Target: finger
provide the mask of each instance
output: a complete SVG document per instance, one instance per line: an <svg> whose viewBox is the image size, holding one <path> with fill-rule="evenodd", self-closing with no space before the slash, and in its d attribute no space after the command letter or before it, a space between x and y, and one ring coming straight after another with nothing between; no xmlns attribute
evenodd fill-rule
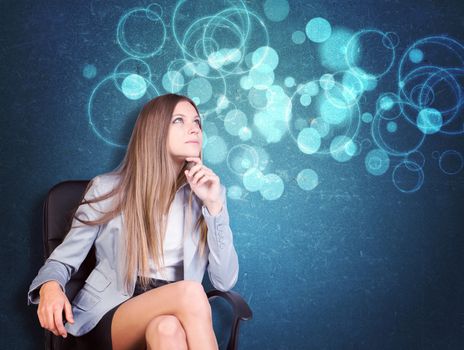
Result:
<svg viewBox="0 0 464 350"><path fill-rule="evenodd" d="M192 179L192 183L195 184L197 184L198 180L204 176L206 175L204 170L201 170L197 172Z"/></svg>
<svg viewBox="0 0 464 350"><path fill-rule="evenodd" d="M214 177L214 175L206 171L202 170L202 171L197 174L199 174L195 181L194 185L199 185L199 181L205 177Z"/></svg>
<svg viewBox="0 0 464 350"><path fill-rule="evenodd" d="M53 313L52 309L48 307L43 312L44 317L45 321L45 328L57 335L55 332L56 332L54 325L53 317Z"/></svg>
<svg viewBox="0 0 464 350"><path fill-rule="evenodd" d="M216 174L210 169L203 165L202 166L200 170L202 170L205 174L212 175L216 176ZM193 176L196 174L192 173L191 176Z"/></svg>
<svg viewBox="0 0 464 350"><path fill-rule="evenodd" d="M198 157L187 157L186 160L194 161L196 164L188 171L191 173L199 169L203 166L201 159Z"/></svg>
<svg viewBox="0 0 464 350"><path fill-rule="evenodd" d="M202 169L202 165L200 164L196 164L198 165L194 165L188 172L188 174L192 177L200 170Z"/></svg>
<svg viewBox="0 0 464 350"><path fill-rule="evenodd" d="M211 176L205 175L198 183L197 185L199 186L200 185L208 181L212 180Z"/></svg>
<svg viewBox="0 0 464 350"><path fill-rule="evenodd" d="M72 309L71 305L67 299L65 302L65 312L66 320L71 323L74 323L73 315L72 313Z"/></svg>
<svg viewBox="0 0 464 350"><path fill-rule="evenodd" d="M191 170L186 170L186 172L185 173L188 179L192 180L199 170L201 170L202 169L195 166L190 169Z"/></svg>
<svg viewBox="0 0 464 350"><path fill-rule="evenodd" d="M39 321L40 324L42 328L46 328L43 326L45 325L44 321L42 317L41 309L39 308L38 307L37 313Z"/></svg>
<svg viewBox="0 0 464 350"><path fill-rule="evenodd" d="M55 323L55 327L60 335L66 337L67 333L65 328L64 327L62 319L62 310L61 308L57 308L55 311L54 315Z"/></svg>
<svg viewBox="0 0 464 350"><path fill-rule="evenodd" d="M199 158L189 157L185 159L188 163L187 170L191 171L193 167L194 168L197 167L200 162L201 165L201 160Z"/></svg>
<svg viewBox="0 0 464 350"><path fill-rule="evenodd" d="M202 168L200 168L206 172L206 173L210 174L214 173L212 170L203 165L202 164Z"/></svg>

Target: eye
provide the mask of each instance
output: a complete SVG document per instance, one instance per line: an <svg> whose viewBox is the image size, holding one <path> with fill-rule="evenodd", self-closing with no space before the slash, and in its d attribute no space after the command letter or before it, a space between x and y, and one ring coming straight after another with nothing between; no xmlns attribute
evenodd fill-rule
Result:
<svg viewBox="0 0 464 350"><path fill-rule="evenodd" d="M201 120L199 119L195 119L196 123L197 121L199 126L201 129ZM174 124L177 120L179 120L183 121L183 118L179 117L177 119L176 117L173 121Z"/></svg>

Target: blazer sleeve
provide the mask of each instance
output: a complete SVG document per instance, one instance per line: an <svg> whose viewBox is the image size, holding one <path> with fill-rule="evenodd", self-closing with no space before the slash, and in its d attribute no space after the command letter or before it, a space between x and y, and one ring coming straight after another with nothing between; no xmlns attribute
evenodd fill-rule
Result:
<svg viewBox="0 0 464 350"><path fill-rule="evenodd" d="M29 288L27 300L29 304L38 304L40 300L39 293L40 286L45 282L53 280L57 281L63 290L73 274L77 271L91 248L101 229L100 225L91 226L83 224L73 217L71 228L62 243L55 248L38 272L37 276L33 280ZM80 205L76 211L76 215L79 219L90 220L97 219L101 214L101 208L98 201L97 203L85 204ZM95 198L100 195L98 188L100 180L98 176L93 179L90 187L83 198L87 199Z"/></svg>
<svg viewBox="0 0 464 350"><path fill-rule="evenodd" d="M223 204L220 212L215 215L211 215L204 203L201 209L208 228L207 238L207 242L209 250L208 261L208 266L207 268L210 281L215 288L222 291L227 291L233 288L238 279L239 267L237 254L233 242L233 235L229 223L229 217L227 208L226 189L221 183L222 191Z"/></svg>

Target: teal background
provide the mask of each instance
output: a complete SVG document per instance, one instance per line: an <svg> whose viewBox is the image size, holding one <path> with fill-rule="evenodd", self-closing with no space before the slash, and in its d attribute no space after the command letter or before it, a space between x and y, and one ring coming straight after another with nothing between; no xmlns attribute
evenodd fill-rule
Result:
<svg viewBox="0 0 464 350"><path fill-rule="evenodd" d="M220 113L212 112L204 118L216 126L216 133L226 140L228 152L236 144L260 145L267 151L270 160L262 172L278 174L286 186L278 199L268 200L258 191L244 190L241 176L232 171L227 161L205 163L218 174L230 193L233 185L243 189L240 199L227 198L235 246L239 255L240 277L234 289L246 299L254 313L253 319L243 324L240 336L240 349L462 349L464 345L464 259L463 170L452 176L441 171L434 153L452 149L464 154L463 134L451 135L440 133L427 136L422 146L424 182L416 192L400 192L392 182L393 167L401 162L401 157L391 157L391 166L383 176L374 176L367 172L364 163L365 154L374 147L372 142L350 161L338 162L329 155L303 154L287 134L280 141L268 143L256 133L253 139L245 142L227 134L220 119L230 108ZM109 143L94 131L89 120L89 101L98 84L112 74L118 63L128 57L118 43L116 32L119 21L130 9L149 6L150 1L74 1L0 1L0 75L1 215L2 219L0 321L0 349L36 349L42 347L42 334L35 308L26 306L26 290L42 263L41 222L42 202L49 188L65 179L87 179L114 168L122 158L125 149ZM457 1L392 2L388 1L289 1L289 15L279 23L267 19L262 1L246 2L246 8L260 17L269 35L269 45L280 54L274 83L282 86L290 96L294 91L283 86L285 77L292 76L299 82L313 80L330 71L321 65L316 44L307 40L299 46L292 42L291 35L296 29L304 32L307 21L315 17L324 17L334 26L341 26L355 32L368 28L395 33L399 39L393 69L379 80L376 89L365 94L360 101L362 111L374 111L377 97L383 92L396 91L399 59L409 46L421 38L437 35L463 42L464 7ZM183 56L172 37L172 18L175 2L160 1L168 40L159 55L145 59L152 72L151 80L159 93L167 93L161 82L170 62ZM95 115L126 115L128 119L114 120L113 139L122 142L127 139L143 99L132 101L115 96L108 92L94 111ZM248 92L241 88L237 77L229 78L226 96L252 120L255 112L247 100ZM198 1L190 5L179 21L187 25L214 8L236 6L235 2ZM317 188L304 192L295 179L302 168L313 168L320 178ZM385 62L381 52L370 51L369 67L382 68ZM220 90L215 80L212 101L198 107L204 111L214 105ZM87 64L96 67L95 77L86 79L84 71ZM361 135L372 141L369 125L362 123ZM446 91L440 98L444 104L454 98ZM461 105L457 119L463 125L463 110ZM463 77L458 77L458 90L462 93ZM257 48L260 44L251 41L250 47ZM448 56L435 52L446 61Z"/></svg>

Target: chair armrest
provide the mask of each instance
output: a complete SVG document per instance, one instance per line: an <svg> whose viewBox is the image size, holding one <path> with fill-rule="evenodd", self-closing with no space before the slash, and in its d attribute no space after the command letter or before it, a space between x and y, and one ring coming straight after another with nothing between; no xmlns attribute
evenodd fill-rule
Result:
<svg viewBox="0 0 464 350"><path fill-rule="evenodd" d="M227 350L236 350L238 345L238 337L239 323L242 319L244 321L252 319L252 312L250 308L240 294L231 290L226 292L221 291L214 289L206 292L208 299L219 297L224 299L231 305L233 313L233 326L232 324Z"/></svg>
<svg viewBox="0 0 464 350"><path fill-rule="evenodd" d="M224 299L232 306L233 312L235 317L245 321L252 318L252 312L250 308L246 302L239 293L232 291L232 290L225 292L214 289L207 292L208 299L216 297L220 297Z"/></svg>

